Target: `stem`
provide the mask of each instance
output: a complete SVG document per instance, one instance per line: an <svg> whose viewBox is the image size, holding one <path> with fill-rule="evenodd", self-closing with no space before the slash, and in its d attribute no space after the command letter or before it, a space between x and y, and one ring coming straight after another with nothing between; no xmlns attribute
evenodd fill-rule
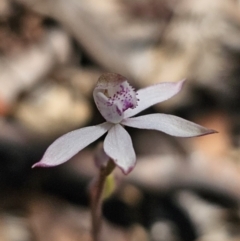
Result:
<svg viewBox="0 0 240 241"><path fill-rule="evenodd" d="M92 186L90 191L91 205L92 226L92 229L93 241L99 241L101 240L100 235L102 219L102 205L103 201L102 196L104 190L105 182L107 177L113 170L115 166L115 165L111 159L106 166L99 169L99 173L97 178L94 182Z"/></svg>

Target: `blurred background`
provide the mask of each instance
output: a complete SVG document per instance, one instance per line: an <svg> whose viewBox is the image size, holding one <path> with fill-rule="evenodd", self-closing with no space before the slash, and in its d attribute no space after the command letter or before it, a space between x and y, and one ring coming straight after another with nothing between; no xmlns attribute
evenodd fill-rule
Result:
<svg viewBox="0 0 240 241"><path fill-rule="evenodd" d="M100 74L107 72L115 72L125 76L136 89L156 83L187 79L184 89L177 96L144 112L147 113L162 112L177 115L218 131L218 134L196 138L184 139L171 137L164 134L150 131L127 129L131 134L138 159L137 165L130 175L125 176L117 169L115 173L116 183L115 194L104 203L103 240L128 241L240 241L240 40L240 0L102 0L0 0L0 241L67 241L90 240L89 184L96 173L94 158L97 142L91 145L62 166L46 169L31 169L32 164L39 161L47 147L55 139L66 132L88 125L100 124L103 119L96 109L92 97L92 91Z"/></svg>

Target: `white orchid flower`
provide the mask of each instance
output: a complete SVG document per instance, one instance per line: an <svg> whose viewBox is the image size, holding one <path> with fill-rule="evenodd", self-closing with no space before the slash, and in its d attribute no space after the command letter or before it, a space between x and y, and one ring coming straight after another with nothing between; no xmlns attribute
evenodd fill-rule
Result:
<svg viewBox="0 0 240 241"><path fill-rule="evenodd" d="M125 77L118 74L110 73L102 75L99 79L97 84L94 90L93 95L97 107L101 114L106 120L104 123L94 126L87 127L72 131L64 135L59 138L49 146L40 162L36 163L33 167L47 167L56 166L65 162L75 155L84 148L108 132L104 141L103 147L105 152L126 175L134 168L136 162L136 157L131 138L123 126L127 126L142 129L147 129L161 131L172 136L183 137L192 137L215 133L216 131L208 129L194 123L172 115L164 114L152 114L131 118L140 112L153 105L166 100L178 93L181 89L184 81L161 83L144 88L136 91L130 86Z"/></svg>

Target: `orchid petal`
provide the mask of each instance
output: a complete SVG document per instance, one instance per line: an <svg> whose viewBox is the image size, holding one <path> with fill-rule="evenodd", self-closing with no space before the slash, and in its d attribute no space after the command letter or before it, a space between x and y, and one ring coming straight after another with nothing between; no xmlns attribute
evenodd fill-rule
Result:
<svg viewBox="0 0 240 241"><path fill-rule="evenodd" d="M99 125L82 128L68 133L62 136L56 140L53 144L49 146L40 162L36 163L33 167L46 167L55 166L63 163L67 161L76 154L91 143L95 141L105 133L112 127L112 124L106 122Z"/></svg>
<svg viewBox="0 0 240 241"><path fill-rule="evenodd" d="M96 88L94 89L93 96L98 109L102 115L108 122L115 123L119 123L124 117L124 111L130 108L135 108L137 105L137 100L136 93L132 87L130 86L125 77L118 74L110 73L101 75L99 79Z"/></svg>
<svg viewBox="0 0 240 241"><path fill-rule="evenodd" d="M133 147L132 141L130 136L126 130L119 124L115 124L109 131L104 141L104 150L109 157L112 158L116 165L120 167L124 173L124 174L128 174L134 167L136 162L136 156Z"/></svg>
<svg viewBox="0 0 240 241"><path fill-rule="evenodd" d="M141 116L133 118L130 118L123 121L122 124L128 126L143 129L148 129L161 131L165 133L173 136L182 137L189 137L200 136L209 134L216 133L216 131L204 127L176 116L164 114L151 114L149 115Z"/></svg>
<svg viewBox="0 0 240 241"><path fill-rule="evenodd" d="M129 109L124 112L124 118L126 118L131 117L148 108L151 106L166 100L177 94L181 89L184 82L184 80L177 82L168 82L156 84L137 91L137 98L139 99L138 104L134 109Z"/></svg>

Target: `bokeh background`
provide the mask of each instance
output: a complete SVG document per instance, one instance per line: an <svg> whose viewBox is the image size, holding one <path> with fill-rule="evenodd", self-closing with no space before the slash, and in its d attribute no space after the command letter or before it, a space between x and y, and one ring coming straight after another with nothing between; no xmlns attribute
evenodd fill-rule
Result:
<svg viewBox="0 0 240 241"><path fill-rule="evenodd" d="M218 134L198 138L182 139L151 131L127 129L131 134L138 159L137 165L130 175L125 176L117 169L115 173L115 191L112 197L106 200L104 206L103 240L128 241L240 241L240 120L240 0L101 0L0 0L0 241L90 241L89 184L96 174L94 159L97 142L91 145L62 166L46 169L31 169L32 164L39 161L48 145L55 139L66 132L88 125L100 124L103 119L96 109L92 97L92 91L99 76L106 72L114 72L124 75L136 89L160 82L187 80L181 93L169 100L145 111L144 113L164 112L177 115L218 131Z"/></svg>

